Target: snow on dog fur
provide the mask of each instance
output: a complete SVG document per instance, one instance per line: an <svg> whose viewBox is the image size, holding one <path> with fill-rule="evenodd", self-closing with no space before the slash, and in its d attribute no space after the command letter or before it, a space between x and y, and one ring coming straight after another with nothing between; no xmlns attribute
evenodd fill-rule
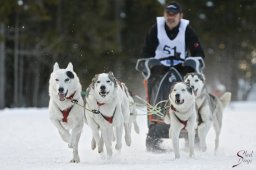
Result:
<svg viewBox="0 0 256 170"><path fill-rule="evenodd" d="M206 144L206 137L209 131L212 123L216 134L215 143L215 151L217 151L219 144L219 137L222 125L223 110L229 103L231 99L231 93L229 92L225 92L221 97L217 97L210 94L209 94L205 85L205 79L203 74L195 73L189 73L184 77L184 81L191 86L195 94L196 98L196 102L198 115L200 119L198 127L198 134L200 142L200 147L202 151L206 151L207 147Z"/></svg>
<svg viewBox="0 0 256 170"><path fill-rule="evenodd" d="M184 127L188 132L189 151L189 155L191 158L194 154L194 143L195 137L196 121L197 117L195 105L195 97L192 91L191 87L190 87L186 84L183 82L179 82L175 84L174 84L169 95L169 99L170 105L169 114L167 113L164 118L165 123L170 124L171 124L170 131L169 129L169 134L172 139L173 146L175 155L175 159L180 158L179 145L179 138L180 132Z"/></svg>
<svg viewBox="0 0 256 170"><path fill-rule="evenodd" d="M78 153L78 144L84 122L83 108L73 103L72 100L76 100L79 105L83 105L83 100L81 96L81 85L77 76L73 69L72 63L68 64L67 68L63 69L60 69L58 63L54 63L53 71L50 76L49 85L49 97L50 95L49 107L50 119L53 123L57 129L61 137L64 141L68 143L68 147L73 149L73 159L69 162L78 163L80 160Z"/></svg>
<svg viewBox="0 0 256 170"><path fill-rule="evenodd" d="M95 140L98 147L98 152L103 155L103 142L106 148L108 159L112 156L112 152L113 132L114 128L116 141L115 149L120 151L122 146L122 142L123 126L125 130L125 140L127 145L130 146L131 144L131 137L129 125L130 119L129 100L125 93L123 85L118 82L111 71L108 73L103 73L96 75L93 79L91 84L87 90L89 95L86 98L86 115L88 123L92 130L93 136ZM94 148L96 144L92 144L92 148Z"/></svg>

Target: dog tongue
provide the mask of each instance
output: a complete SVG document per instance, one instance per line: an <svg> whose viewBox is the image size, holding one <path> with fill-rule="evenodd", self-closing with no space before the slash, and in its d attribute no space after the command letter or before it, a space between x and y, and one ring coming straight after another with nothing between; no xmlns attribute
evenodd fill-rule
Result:
<svg viewBox="0 0 256 170"><path fill-rule="evenodd" d="M64 101L65 99L65 95L66 94L62 93L57 94L59 95L59 99L60 101Z"/></svg>

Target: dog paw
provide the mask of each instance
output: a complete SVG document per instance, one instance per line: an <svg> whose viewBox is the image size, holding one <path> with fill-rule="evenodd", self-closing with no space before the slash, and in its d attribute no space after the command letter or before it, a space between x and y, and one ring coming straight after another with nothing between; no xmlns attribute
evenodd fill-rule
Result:
<svg viewBox="0 0 256 170"><path fill-rule="evenodd" d="M115 149L119 151L120 149L121 151L122 144L116 144L115 147Z"/></svg>
<svg viewBox="0 0 256 170"><path fill-rule="evenodd" d="M141 133L140 132L139 126L136 124L138 123L134 124L134 129L137 134Z"/></svg>
<svg viewBox="0 0 256 170"><path fill-rule="evenodd" d="M99 153L102 160L105 160L106 158L105 154L102 152L100 153Z"/></svg>
<svg viewBox="0 0 256 170"><path fill-rule="evenodd" d="M206 147L202 147L201 150L202 152L206 152L207 148Z"/></svg>
<svg viewBox="0 0 256 170"><path fill-rule="evenodd" d="M195 157L194 153L191 154L190 152L189 157L189 158L194 159L195 159Z"/></svg>
<svg viewBox="0 0 256 170"><path fill-rule="evenodd" d="M96 147L96 140L95 142L94 137L91 142L91 148L93 151Z"/></svg>
<svg viewBox="0 0 256 170"><path fill-rule="evenodd" d="M69 148L73 148L73 146L70 142L68 145Z"/></svg>
<svg viewBox="0 0 256 170"><path fill-rule="evenodd" d="M125 141L127 146L131 146L131 136L127 135L125 137Z"/></svg>
<svg viewBox="0 0 256 170"><path fill-rule="evenodd" d="M98 147L98 152L99 154L103 153L103 147L98 146L100 147Z"/></svg>
<svg viewBox="0 0 256 170"><path fill-rule="evenodd" d="M72 158L74 159L70 160L70 163L79 163L80 162L80 158L78 157L76 158Z"/></svg>
<svg viewBox="0 0 256 170"><path fill-rule="evenodd" d="M180 159L180 154L176 154L178 155L175 155L175 159Z"/></svg>

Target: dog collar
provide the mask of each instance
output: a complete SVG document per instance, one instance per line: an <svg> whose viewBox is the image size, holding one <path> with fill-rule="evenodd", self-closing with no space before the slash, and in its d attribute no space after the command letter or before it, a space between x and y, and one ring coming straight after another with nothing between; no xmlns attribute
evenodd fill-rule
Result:
<svg viewBox="0 0 256 170"><path fill-rule="evenodd" d="M171 104L171 109L176 112L178 112L178 110L172 105Z"/></svg>
<svg viewBox="0 0 256 170"><path fill-rule="evenodd" d="M97 101L97 105L100 106L104 105L106 103L101 103Z"/></svg>
<svg viewBox="0 0 256 170"><path fill-rule="evenodd" d="M65 98L68 99L72 100L76 92L76 91L68 97Z"/></svg>

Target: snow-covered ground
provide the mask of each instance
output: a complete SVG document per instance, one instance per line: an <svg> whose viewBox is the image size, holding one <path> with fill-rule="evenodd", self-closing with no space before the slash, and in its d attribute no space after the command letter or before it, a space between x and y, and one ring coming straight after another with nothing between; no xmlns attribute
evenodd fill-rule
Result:
<svg viewBox="0 0 256 170"><path fill-rule="evenodd" d="M127 147L124 142L121 153L114 152L114 157L110 160L104 160L99 156L97 152L90 150L91 132L87 125L85 125L79 145L80 158L81 162L77 164L68 163L73 153L61 139L56 129L49 120L48 115L48 111L46 108L42 109L33 108L27 109L5 109L0 111L0 169L3 170L92 170L102 169L107 170L163 170L167 169L178 170L212 170L243 169L256 170L256 102L248 102L244 103L232 103L224 112L223 128L221 132L219 153L215 156L213 151L214 145L214 132L212 128L207 138L208 148L207 153L202 153L196 150L196 157L192 159L188 158L188 153L182 146L181 159L175 161L173 152L163 153L151 153L146 151L145 144L145 140L147 131L146 120L146 116L138 116L138 120L141 131L140 134L132 133L132 147ZM241 162L242 163L232 169L232 166ZM247 155L242 154L245 150ZM238 152L241 157L237 157ZM168 140L165 144L168 145ZM172 147L169 141L170 148Z"/></svg>

